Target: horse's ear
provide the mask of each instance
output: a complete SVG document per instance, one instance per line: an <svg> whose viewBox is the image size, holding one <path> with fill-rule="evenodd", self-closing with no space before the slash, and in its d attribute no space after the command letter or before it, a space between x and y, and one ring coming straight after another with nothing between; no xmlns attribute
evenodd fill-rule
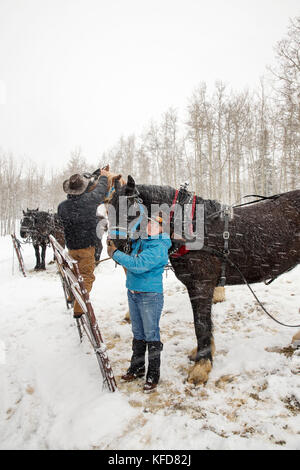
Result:
<svg viewBox="0 0 300 470"><path fill-rule="evenodd" d="M25 215L25 211L23 210L22 209L23 215Z"/></svg>
<svg viewBox="0 0 300 470"><path fill-rule="evenodd" d="M116 175L112 177L112 181L113 187L117 181L118 183L122 177L122 176L123 175L119 174L117 175Z"/></svg>
<svg viewBox="0 0 300 470"><path fill-rule="evenodd" d="M117 192L119 191L121 187L120 180L122 177L122 176L120 173L119 175L115 175L112 179L112 186L116 191Z"/></svg>
<svg viewBox="0 0 300 470"><path fill-rule="evenodd" d="M29 212L29 209L27 207L27 212Z"/></svg>
<svg viewBox="0 0 300 470"><path fill-rule="evenodd" d="M134 193L135 187L135 181L131 175L128 175L128 177L126 187L126 192L125 190L126 195L132 195Z"/></svg>
<svg viewBox="0 0 300 470"><path fill-rule="evenodd" d="M39 208L37 208L36 210L38 213L39 209Z"/></svg>

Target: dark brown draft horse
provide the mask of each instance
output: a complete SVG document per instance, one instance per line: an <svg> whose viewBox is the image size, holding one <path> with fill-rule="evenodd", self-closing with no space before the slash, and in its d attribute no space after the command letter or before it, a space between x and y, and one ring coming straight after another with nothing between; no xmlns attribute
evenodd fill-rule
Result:
<svg viewBox="0 0 300 470"><path fill-rule="evenodd" d="M267 200L243 207L235 208L228 229L230 233L229 246L230 252L229 259L238 266L249 284L256 283L272 279L294 267L300 262L300 189L280 194L276 199ZM222 268L222 259L217 256L203 250L189 252L183 256L176 258L169 257L176 276L187 288L193 311L195 331L197 340L197 348L194 359L196 363L189 375L189 381L197 384L206 382L212 367L214 345L213 341L211 311L213 294L215 288L220 280ZM117 213L117 221L114 232L114 242L119 249L123 249L129 241L118 239L119 196L126 196L128 208L134 204L142 203L150 212L151 204L166 204L170 207L174 201L175 189L165 186L135 185L133 178L129 176L126 186L115 186L116 191L111 201ZM224 248L224 221L220 214L221 206L218 202L197 197L197 204L204 204L204 225L205 229L204 246L222 252ZM231 264L226 265L226 285L235 285L243 283L241 276ZM125 228L120 225L119 232Z"/></svg>
<svg viewBox="0 0 300 470"><path fill-rule="evenodd" d="M20 236L28 242L32 243L35 251L36 261L35 270L46 270L45 261L46 249L49 244L49 234L53 235L63 247L65 246L64 233L62 225L58 215L36 209L31 210L27 208L27 212L23 211L23 217L20 224ZM41 256L40 253L40 247L41 249Z"/></svg>

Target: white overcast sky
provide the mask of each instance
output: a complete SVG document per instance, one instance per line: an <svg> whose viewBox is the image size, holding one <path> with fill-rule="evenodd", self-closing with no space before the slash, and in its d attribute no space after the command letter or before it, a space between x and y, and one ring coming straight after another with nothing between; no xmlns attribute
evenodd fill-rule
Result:
<svg viewBox="0 0 300 470"><path fill-rule="evenodd" d="M29 158L51 166L60 166L65 163L73 149L80 146L88 160L93 161L117 141L121 135L139 134L151 119L158 120L163 112L171 105L183 113L188 98L199 83L205 81L212 86L216 80L225 81L233 90L256 86L267 65L274 61L274 45L286 34L289 18L300 16L300 0L0 0L0 148L6 152L11 152L18 158Z"/></svg>

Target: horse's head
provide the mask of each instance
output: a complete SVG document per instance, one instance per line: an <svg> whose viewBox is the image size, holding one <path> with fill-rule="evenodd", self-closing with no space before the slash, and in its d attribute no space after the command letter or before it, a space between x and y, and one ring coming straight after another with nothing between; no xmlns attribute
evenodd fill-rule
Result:
<svg viewBox="0 0 300 470"><path fill-rule="evenodd" d="M115 178L114 183L114 191L108 207L109 231L109 239L113 240L117 248L122 251L128 251L130 246L130 240L135 234L139 228L144 218L145 209L134 180L129 174L127 182L122 185L119 177Z"/></svg>
<svg viewBox="0 0 300 470"><path fill-rule="evenodd" d="M54 227L54 219L53 215L48 212L42 211L36 213L35 218L35 230L37 234L43 237L48 237L51 231Z"/></svg>
<svg viewBox="0 0 300 470"><path fill-rule="evenodd" d="M103 169L107 171L108 175L107 174L108 182L108 187L106 195L104 201L104 203L109 203L115 191L115 181L118 181L119 185L120 186L126 185L126 181L124 179L121 174L114 173L110 171L110 169L109 165L106 165ZM86 176L91 178L87 191L89 192L93 191L96 187L99 181L100 171L102 170L97 170L93 174L87 173L85 173Z"/></svg>
<svg viewBox="0 0 300 470"><path fill-rule="evenodd" d="M126 181L125 180L122 176L122 174L118 174L110 172L109 171L108 178L108 190L105 198L104 203L109 203L112 199L115 193L117 188L120 189L121 187L126 185Z"/></svg>
<svg viewBox="0 0 300 470"><path fill-rule="evenodd" d="M32 234L35 230L37 213L38 213L38 208L36 209L31 210L27 208L27 209L26 213L23 209L23 218L21 219L20 228L20 235L22 238L26 238Z"/></svg>

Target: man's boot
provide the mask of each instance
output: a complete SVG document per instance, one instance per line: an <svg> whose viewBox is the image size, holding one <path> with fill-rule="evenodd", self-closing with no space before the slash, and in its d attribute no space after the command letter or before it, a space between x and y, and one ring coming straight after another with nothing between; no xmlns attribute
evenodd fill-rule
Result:
<svg viewBox="0 0 300 470"><path fill-rule="evenodd" d="M144 386L144 391L149 392L155 389L159 381L160 375L160 354L163 348L163 344L159 341L147 342L148 346L148 369L146 378L146 382Z"/></svg>
<svg viewBox="0 0 300 470"><path fill-rule="evenodd" d="M133 339L132 346L133 353L130 366L126 374L121 377L122 381L130 382L140 377L143 377L145 373L145 364L146 342L142 340Z"/></svg>

